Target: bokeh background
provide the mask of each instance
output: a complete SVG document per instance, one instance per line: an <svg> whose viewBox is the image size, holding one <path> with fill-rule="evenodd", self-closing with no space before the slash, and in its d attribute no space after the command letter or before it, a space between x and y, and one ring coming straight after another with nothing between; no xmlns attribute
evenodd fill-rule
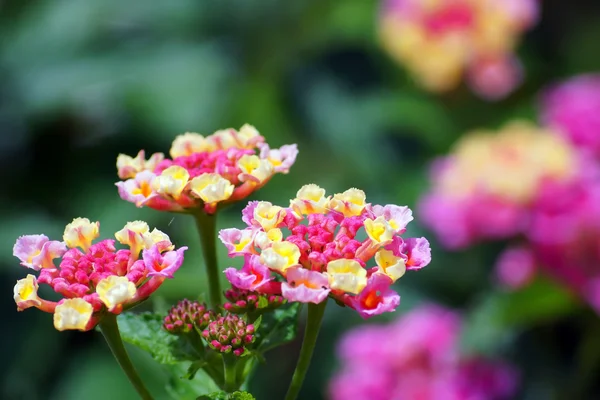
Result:
<svg viewBox="0 0 600 400"><path fill-rule="evenodd" d="M278 175L252 198L285 204L303 184L315 182L332 193L356 186L366 191L369 201L414 206L427 187L427 166L434 156L444 154L458 137L470 128L496 127L515 116L536 119L536 95L547 84L579 73L600 71L600 3L595 0L543 0L541 21L524 37L518 51L526 69L526 81L516 92L501 102L485 102L463 87L442 96L425 93L380 47L377 32L378 0L177 0L161 2L102 0L76 0L34 1L0 0L0 274L3 287L0 392L1 399L133 399L134 393L98 333L56 332L49 315L31 310L18 314L9 294L15 281L25 273L11 253L17 235L39 233L60 238L65 224L78 215L101 221L101 235L106 238L130 220L143 219L167 232L180 245L191 246L177 279L165 283L160 291L164 304L205 291L198 240L191 219L137 208L119 198L114 184L117 180L115 165L117 153L136 154L139 149L167 152L173 137L188 130L206 134L225 127L238 127L247 122L255 125L273 147L297 142L301 153L289 176ZM500 244L475 246L463 252L445 253L417 221L410 225L408 236L427 236L432 239L433 263L424 270L409 274L396 284L403 300L396 316L425 301L434 301L465 312L467 324L463 337L463 351L499 355L515 363L523 372L519 399L599 398L600 326L598 316L551 281L540 280L526 289L508 294L496 286L490 272ZM326 383L336 369L335 343L344 331L364 321L351 311L330 306L301 399L325 398ZM249 389L260 399L281 399L293 370L300 342L270 352L267 365L261 365ZM131 347L130 352L158 398L168 398L162 387L168 375L146 355ZM240 205L220 215L219 227L241 227ZM223 269L229 264L224 252L220 253ZM394 314L373 319L375 323L393 318Z"/></svg>

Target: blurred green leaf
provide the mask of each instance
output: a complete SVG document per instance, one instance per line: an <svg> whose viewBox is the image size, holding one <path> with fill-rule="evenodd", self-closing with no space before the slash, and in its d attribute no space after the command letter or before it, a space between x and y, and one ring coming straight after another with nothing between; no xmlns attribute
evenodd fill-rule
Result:
<svg viewBox="0 0 600 400"><path fill-rule="evenodd" d="M182 378L189 379L189 380L194 378L199 370L204 367L208 364L205 360L197 360L199 361L195 361L190 364L186 373Z"/></svg>
<svg viewBox="0 0 600 400"><path fill-rule="evenodd" d="M539 277L529 285L519 290L508 292L495 291L488 294L472 309L465 321L462 337L462 349L467 353L493 353L509 343L516 330L541 323L561 317L573 311L578 303L572 294L568 292L565 288L546 278Z"/></svg>
<svg viewBox="0 0 600 400"><path fill-rule="evenodd" d="M556 318L567 314L574 310L579 303L573 295L563 286L547 278L540 277L523 289L508 293L504 293L500 297L501 311L500 319L505 325L512 326L523 326Z"/></svg>
<svg viewBox="0 0 600 400"><path fill-rule="evenodd" d="M299 310L300 312L300 303L288 303L272 312L263 314L257 334L257 350L262 353L272 348L286 343L294 339L297 333Z"/></svg>
<svg viewBox="0 0 600 400"><path fill-rule="evenodd" d="M425 94L403 90L402 91L392 92L381 97L380 104L382 114L385 116L385 121L388 125L402 129L402 134L410 134L424 141L433 148L440 151L446 148L455 138L456 128L447 112L438 100Z"/></svg>
<svg viewBox="0 0 600 400"><path fill-rule="evenodd" d="M203 369L197 370L192 379L186 378L186 376L191 366L188 362L184 362L168 366L171 377L167 386L166 389L170 396L175 400L194 400L199 396L219 391L219 388Z"/></svg>
<svg viewBox="0 0 600 400"><path fill-rule="evenodd" d="M131 313L123 313L118 318L119 327L123 340L136 346L148 352L158 362L162 364L175 364L179 362L188 360L193 361L200 359L201 355L182 336L169 334L162 326L163 318L161 315L150 313L135 314Z"/></svg>

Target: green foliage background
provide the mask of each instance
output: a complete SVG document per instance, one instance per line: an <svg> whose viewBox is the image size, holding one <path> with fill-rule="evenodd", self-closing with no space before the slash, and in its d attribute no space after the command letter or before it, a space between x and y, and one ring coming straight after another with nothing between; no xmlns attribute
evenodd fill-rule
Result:
<svg viewBox="0 0 600 400"><path fill-rule="evenodd" d="M546 84L575 74L600 70L600 4L593 0L544 0L542 22L524 38L520 51L527 73L526 83L508 99L498 103L485 103L463 88L439 97L421 91L379 47L377 37L377 0L177 0L160 2L103 0L76 0L34 1L0 0L0 270L3 288L0 392L1 399L131 399L135 396L98 333L55 332L50 316L33 310L17 314L10 293L15 281L26 274L12 255L12 244L20 234L42 233L59 238L65 224L78 215L101 221L102 237L109 237L128 220L142 219L168 232L177 244L191 247L177 278L164 284L154 306L160 310L182 297L193 298L205 290L196 235L191 219L137 208L117 197L115 162L118 153L136 154L139 149L167 152L174 135L189 131L204 133L249 122L257 127L273 147L297 142L301 153L289 176L279 176L253 197L285 205L302 184L315 182L333 193L353 186L366 190L370 202L414 205L427 186L427 162L445 151L466 130L482 126L494 127L513 117L536 118L535 99ZM551 282L541 280L525 291L508 295L495 287L489 273L499 245L478 246L459 253L446 253L432 240L434 262L427 269L406 276L397 284L403 300L397 315L424 301L435 301L464 310L468 317L463 351L502 355L521 366L523 373L522 398L555 398L569 394L575 398L593 398L597 393L600 325L596 316ZM329 307L302 399L324 398L327 380L335 369L334 346L342 332L363 321L350 310ZM270 352L249 388L259 400L281 398L290 379L300 344L296 342ZM158 398L169 398L164 389L168 376L150 357L131 347L132 356ZM241 227L240 204L221 215L219 227ZM411 225L409 235L428 235L417 222ZM220 253L223 268L235 264ZM377 317L374 324L395 316Z"/></svg>

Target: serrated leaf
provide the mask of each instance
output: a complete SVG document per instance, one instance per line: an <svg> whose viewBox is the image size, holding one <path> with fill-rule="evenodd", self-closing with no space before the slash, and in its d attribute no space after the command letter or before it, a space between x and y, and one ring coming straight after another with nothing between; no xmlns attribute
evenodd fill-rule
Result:
<svg viewBox="0 0 600 400"><path fill-rule="evenodd" d="M215 392L207 395L203 395L197 398L197 400L255 400L255 397L251 394L247 392L235 391L237 392L229 393L222 391L218 391L220 392Z"/></svg>
<svg viewBox="0 0 600 400"><path fill-rule="evenodd" d="M293 303L280 307L273 312L264 314L259 328L257 331L257 350L262 353L270 349L288 342L294 339L297 333L298 320L298 316L300 309L300 303Z"/></svg>
<svg viewBox="0 0 600 400"><path fill-rule="evenodd" d="M147 352L158 362L162 364L175 364L182 361L195 361L202 357L182 336L173 335L164 330L162 326L162 316L157 314L147 312L138 314L128 313L121 314L118 318L119 327L123 340L136 346Z"/></svg>

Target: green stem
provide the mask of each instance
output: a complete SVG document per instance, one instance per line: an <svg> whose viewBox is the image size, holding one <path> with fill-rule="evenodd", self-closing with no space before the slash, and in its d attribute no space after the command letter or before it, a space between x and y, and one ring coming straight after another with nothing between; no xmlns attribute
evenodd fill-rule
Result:
<svg viewBox="0 0 600 400"><path fill-rule="evenodd" d="M223 357L224 369L225 381L225 385L224 390L231 393L238 389L237 380L236 356L229 354L224 354Z"/></svg>
<svg viewBox="0 0 600 400"><path fill-rule="evenodd" d="M123 344L118 327L116 315L108 312L102 319L99 325L101 331L105 339L115 358L125 373L139 395L144 400L151 400L153 399L134 367Z"/></svg>
<svg viewBox="0 0 600 400"><path fill-rule="evenodd" d="M300 392L305 376L308 370L320 328L327 301L326 300L319 304L308 303L308 314L303 341L298 361L288 391L284 400L295 400Z"/></svg>
<svg viewBox="0 0 600 400"><path fill-rule="evenodd" d="M202 251L209 284L209 296L211 305L213 309L218 310L221 305L221 298L220 277L217 264L216 241L217 237L216 226L216 215L208 215L201 210L192 214L195 220L196 225L200 238Z"/></svg>

